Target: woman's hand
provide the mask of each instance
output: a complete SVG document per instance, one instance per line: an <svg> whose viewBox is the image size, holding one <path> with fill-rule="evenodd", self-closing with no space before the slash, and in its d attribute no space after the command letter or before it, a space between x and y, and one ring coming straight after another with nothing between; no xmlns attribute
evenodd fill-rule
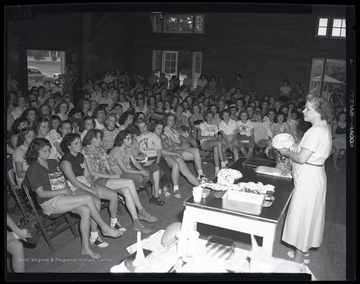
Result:
<svg viewBox="0 0 360 284"><path fill-rule="evenodd" d="M91 188L92 193L96 196L99 197L98 191L95 185L92 185Z"/></svg>
<svg viewBox="0 0 360 284"><path fill-rule="evenodd" d="M148 177L149 176L149 172L148 172L144 170L145 171L140 171L140 174L145 177Z"/></svg>
<svg viewBox="0 0 360 284"><path fill-rule="evenodd" d="M66 188L64 189L63 190L63 194L66 196L72 195L72 190L70 188Z"/></svg>
<svg viewBox="0 0 360 284"><path fill-rule="evenodd" d="M16 233L20 239L21 239L25 241L27 241L26 238L31 238L31 234L28 229L20 229L20 230L16 232Z"/></svg>
<svg viewBox="0 0 360 284"><path fill-rule="evenodd" d="M282 155L287 156L288 156L289 151L290 150L286 148L282 148L278 150Z"/></svg>

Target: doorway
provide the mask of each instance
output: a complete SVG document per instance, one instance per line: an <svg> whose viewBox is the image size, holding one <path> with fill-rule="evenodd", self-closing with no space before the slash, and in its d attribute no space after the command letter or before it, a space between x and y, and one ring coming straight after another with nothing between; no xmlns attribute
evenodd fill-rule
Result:
<svg viewBox="0 0 360 284"><path fill-rule="evenodd" d="M168 80L170 80L173 75L178 76L180 81L180 86L182 85L185 78L191 77L192 81L192 89L195 89L197 85L197 81L201 75L202 59L202 52L182 51L169 51L153 50L153 64L152 69L157 71L157 75L160 76L160 73L165 73Z"/></svg>

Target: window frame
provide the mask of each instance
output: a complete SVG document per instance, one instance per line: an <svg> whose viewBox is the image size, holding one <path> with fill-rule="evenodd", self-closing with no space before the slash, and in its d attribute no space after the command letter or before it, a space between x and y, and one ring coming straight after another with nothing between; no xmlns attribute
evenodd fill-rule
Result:
<svg viewBox="0 0 360 284"><path fill-rule="evenodd" d="M180 34L204 34L204 29L205 15L202 13L170 13L152 12L150 16L151 23L152 27L152 32L155 33ZM186 30L180 31L180 25L181 27L180 18L183 17L189 17L189 15L192 19L191 30ZM171 31L173 30L166 30L167 25L169 25L166 20L170 17L176 17L177 19L177 30ZM198 17L201 16L202 20L202 28L200 31L196 29L196 24L198 21ZM159 19L160 21L157 20Z"/></svg>
<svg viewBox="0 0 360 284"><path fill-rule="evenodd" d="M329 25L330 27L331 18L328 16L318 16L316 32L316 37L319 38L328 38L329 36L329 29L330 31ZM319 35L320 21L322 19L326 19L328 20L326 28L326 35Z"/></svg>
<svg viewBox="0 0 360 284"><path fill-rule="evenodd" d="M342 17L333 17L331 22L331 26L329 34L329 38L334 39L346 39L346 18ZM335 20L341 20L341 24L342 23L340 28L336 27L336 28L340 29L340 36L335 36L333 35L334 25ZM344 28L345 36L341 36L341 32ZM343 28L343 24L344 22L345 26Z"/></svg>

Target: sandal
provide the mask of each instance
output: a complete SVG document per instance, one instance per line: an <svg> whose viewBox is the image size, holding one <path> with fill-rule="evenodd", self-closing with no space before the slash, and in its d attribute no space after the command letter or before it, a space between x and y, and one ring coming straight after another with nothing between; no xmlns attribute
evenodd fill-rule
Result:
<svg viewBox="0 0 360 284"><path fill-rule="evenodd" d="M179 190L175 190L174 193L175 198L181 198L181 194L180 194Z"/></svg>
<svg viewBox="0 0 360 284"><path fill-rule="evenodd" d="M310 253L308 252L304 254L304 264L309 264L310 262ZM295 251L288 251L287 254L290 259L293 259L295 255L294 252Z"/></svg>
<svg viewBox="0 0 360 284"><path fill-rule="evenodd" d="M165 197L169 198L171 195L169 191L168 190L164 190L163 192L165 196Z"/></svg>

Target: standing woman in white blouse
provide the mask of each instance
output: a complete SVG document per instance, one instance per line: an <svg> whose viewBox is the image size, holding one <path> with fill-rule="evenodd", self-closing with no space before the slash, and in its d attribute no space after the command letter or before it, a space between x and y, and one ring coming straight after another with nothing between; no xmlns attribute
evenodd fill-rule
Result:
<svg viewBox="0 0 360 284"><path fill-rule="evenodd" d="M280 153L290 158L293 163L293 168L294 190L288 211L284 226L282 240L295 247L295 254L291 250L288 254L290 257L294 255L293 261L300 263L305 262L310 255L309 250L320 246L323 238L325 215L326 198L327 180L324 163L331 153L332 143L332 137L330 128L326 121L331 112L330 105L327 100L322 97L308 95L305 107L303 111L304 119L312 124L311 128L307 130L298 145L297 150L293 152L286 148L280 149Z"/></svg>

